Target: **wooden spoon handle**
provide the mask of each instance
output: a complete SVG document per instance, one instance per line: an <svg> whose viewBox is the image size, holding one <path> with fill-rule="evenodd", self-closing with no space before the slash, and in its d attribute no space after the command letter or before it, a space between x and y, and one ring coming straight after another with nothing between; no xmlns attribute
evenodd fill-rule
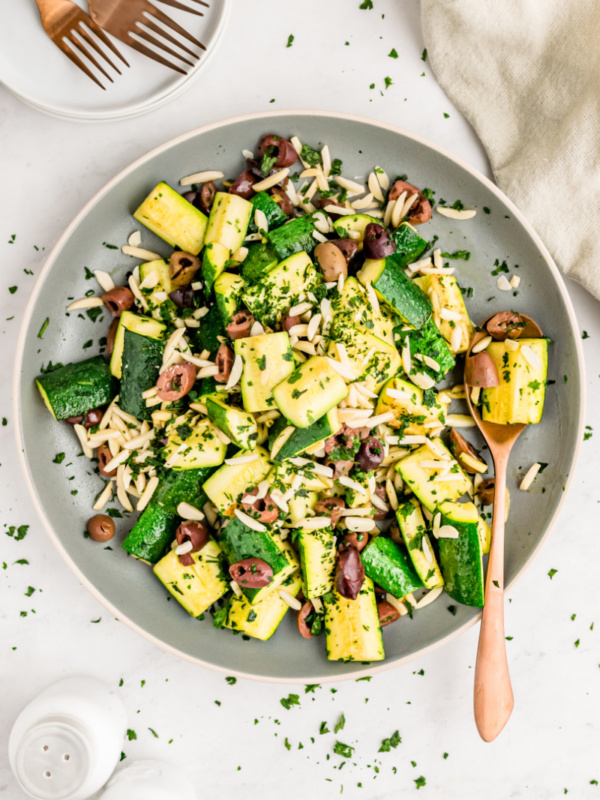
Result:
<svg viewBox="0 0 600 800"><path fill-rule="evenodd" d="M485 603L483 612L478 646L474 690L474 712L476 724L481 738L488 742L496 738L508 721L514 705L514 701L507 661L504 630L504 546L506 473L508 456L503 454L495 460L495 499L492 526L492 536L485 591Z"/></svg>

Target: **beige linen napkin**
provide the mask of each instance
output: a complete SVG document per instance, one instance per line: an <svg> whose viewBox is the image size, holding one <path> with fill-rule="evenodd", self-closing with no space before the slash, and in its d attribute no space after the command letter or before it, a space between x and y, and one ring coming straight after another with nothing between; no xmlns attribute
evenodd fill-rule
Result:
<svg viewBox="0 0 600 800"><path fill-rule="evenodd" d="M562 270L600 299L600 0L422 0L422 25L431 65L443 89L474 127L486 148L497 183L533 224Z"/></svg>

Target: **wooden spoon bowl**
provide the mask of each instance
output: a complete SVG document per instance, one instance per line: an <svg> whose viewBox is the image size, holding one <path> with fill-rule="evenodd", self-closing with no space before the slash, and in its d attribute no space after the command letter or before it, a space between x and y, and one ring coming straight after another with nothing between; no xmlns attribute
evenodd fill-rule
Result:
<svg viewBox="0 0 600 800"><path fill-rule="evenodd" d="M485 589L485 598L478 646L474 688L474 712L476 724L481 737L488 742L496 738L504 727L513 710L514 700L507 662L504 629L504 546L507 466L511 450L517 438L525 428L525 424L498 424L483 420L471 397L472 384L467 383L467 370L465 370L465 394L470 413L489 447L494 462L495 482L491 543ZM496 313L487 318L472 338L466 354L468 360L471 356L473 347L489 335L498 340L504 338L539 338L543 335L540 326L531 318L523 314L517 315L520 319L517 327L508 325L504 337L496 327L496 334L487 331L487 325L500 315ZM500 313L510 315L511 311Z"/></svg>

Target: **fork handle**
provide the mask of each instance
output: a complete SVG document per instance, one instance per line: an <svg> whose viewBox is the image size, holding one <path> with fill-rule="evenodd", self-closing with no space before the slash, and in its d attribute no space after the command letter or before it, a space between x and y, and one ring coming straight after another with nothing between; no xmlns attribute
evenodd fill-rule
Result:
<svg viewBox="0 0 600 800"><path fill-rule="evenodd" d="M485 590L485 600L478 644L474 691L474 711L476 723L480 736L488 743L498 736L512 713L514 701L507 660L504 630L504 543L506 492L506 477L508 454L502 454L495 458L495 488L491 544Z"/></svg>

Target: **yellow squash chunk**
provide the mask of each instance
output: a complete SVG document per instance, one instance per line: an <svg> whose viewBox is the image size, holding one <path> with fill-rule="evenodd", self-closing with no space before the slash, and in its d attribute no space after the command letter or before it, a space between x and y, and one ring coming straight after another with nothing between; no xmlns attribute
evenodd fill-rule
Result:
<svg viewBox="0 0 600 800"><path fill-rule="evenodd" d="M384 660L384 651L373 584L371 578L365 577L360 593L355 600L345 598L334 590L325 602L325 624L328 659L351 662L357 661L366 662Z"/></svg>
<svg viewBox="0 0 600 800"><path fill-rule="evenodd" d="M398 461L395 468L400 474L407 485L426 508L433 513L441 502L447 500L456 501L463 495L467 493L471 494L473 490L471 480L452 456L440 439L433 440L437 448L445 452L447 459L442 459L434 455L426 445L422 446L408 456ZM447 470L447 478L441 477Z"/></svg>

